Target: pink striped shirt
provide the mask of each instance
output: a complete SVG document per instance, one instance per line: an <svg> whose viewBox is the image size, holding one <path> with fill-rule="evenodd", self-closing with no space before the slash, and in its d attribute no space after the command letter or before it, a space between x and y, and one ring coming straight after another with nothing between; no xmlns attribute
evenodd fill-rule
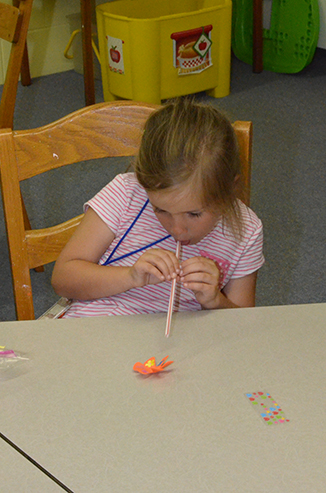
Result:
<svg viewBox="0 0 326 493"><path fill-rule="evenodd" d="M228 226L219 222L213 230L197 244L182 246L181 261L196 256L203 256L213 259L218 265L221 272L220 285L221 289L232 279L240 278L258 270L264 262L262 250L263 242L262 224L253 211L240 202L241 212L244 226L241 240L236 239ZM141 187L133 173L119 175L86 204L85 208L90 207L97 213L115 235L115 239L98 263L103 264L133 221L148 198L145 190ZM166 311L168 307L171 282L166 281L162 283L133 289L110 297L87 301L74 300L64 317L76 317L141 314L161 312ZM166 237L167 233L155 216L150 202L112 257L113 259L136 250L161 238ZM175 311L193 311L200 310L201 306L197 301L192 291L177 283L175 307ZM113 266L128 266L133 265L143 252L139 252L115 262ZM175 251L177 242L170 237L154 247Z"/></svg>

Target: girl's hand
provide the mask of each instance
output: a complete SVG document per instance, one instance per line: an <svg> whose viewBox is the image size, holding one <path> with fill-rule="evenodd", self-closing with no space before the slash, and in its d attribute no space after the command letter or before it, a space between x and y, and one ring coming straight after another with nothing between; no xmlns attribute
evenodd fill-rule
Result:
<svg viewBox="0 0 326 493"><path fill-rule="evenodd" d="M173 252L161 249L150 249L143 254L135 263L131 268L130 271L131 276L136 287L141 287L150 284L157 284L177 277L180 271L178 259Z"/></svg>
<svg viewBox="0 0 326 493"><path fill-rule="evenodd" d="M224 297L220 291L219 286L220 271L214 261L205 257L193 257L181 263L180 279L184 286L185 287L193 291L197 300L203 308L208 309L219 308L221 302L221 298Z"/></svg>

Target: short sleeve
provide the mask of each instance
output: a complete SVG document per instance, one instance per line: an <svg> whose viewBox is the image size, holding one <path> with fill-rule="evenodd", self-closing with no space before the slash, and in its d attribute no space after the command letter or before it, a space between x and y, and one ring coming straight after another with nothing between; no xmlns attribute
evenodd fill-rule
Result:
<svg viewBox="0 0 326 493"><path fill-rule="evenodd" d="M118 175L99 192L90 200L84 205L84 212L90 207L94 210L115 235L119 229L121 219L124 215L125 211L128 206L129 201L125 181L122 174Z"/></svg>
<svg viewBox="0 0 326 493"><path fill-rule="evenodd" d="M263 253L263 227L261 222L256 215L254 223L255 224L251 224L250 231L246 233L246 237L241 254L238 261L232 276L232 278L240 278L250 274L258 270L263 265L265 260Z"/></svg>

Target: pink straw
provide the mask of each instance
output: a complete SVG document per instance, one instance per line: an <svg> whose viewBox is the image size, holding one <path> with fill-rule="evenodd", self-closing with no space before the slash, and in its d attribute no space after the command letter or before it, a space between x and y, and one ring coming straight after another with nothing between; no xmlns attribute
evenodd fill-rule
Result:
<svg viewBox="0 0 326 493"><path fill-rule="evenodd" d="M170 329L172 316L174 301L175 296L176 278L172 280L172 283L170 295L169 304L168 308L166 325L165 334L166 337L169 337L170 333ZM179 241L177 242L176 251L176 256L178 260L179 258L181 245Z"/></svg>

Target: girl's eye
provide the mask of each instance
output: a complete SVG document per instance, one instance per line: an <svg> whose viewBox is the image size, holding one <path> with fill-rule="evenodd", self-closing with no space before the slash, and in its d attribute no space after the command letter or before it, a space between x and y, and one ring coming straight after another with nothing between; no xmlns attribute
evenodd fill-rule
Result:
<svg viewBox="0 0 326 493"><path fill-rule="evenodd" d="M156 207L154 209L154 213L163 213L166 212Z"/></svg>
<svg viewBox="0 0 326 493"><path fill-rule="evenodd" d="M190 217L197 217L197 218L202 216L202 212L190 212L188 213Z"/></svg>

